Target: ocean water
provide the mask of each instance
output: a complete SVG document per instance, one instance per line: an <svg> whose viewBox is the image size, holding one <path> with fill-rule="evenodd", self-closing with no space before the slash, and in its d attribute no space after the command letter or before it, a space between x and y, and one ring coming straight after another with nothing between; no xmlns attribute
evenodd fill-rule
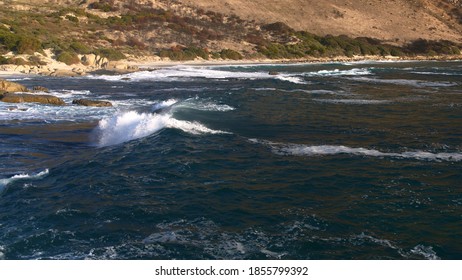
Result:
<svg viewBox="0 0 462 280"><path fill-rule="evenodd" d="M462 62L363 62L359 63L216 66L177 66L123 75L70 78L23 76L7 77L28 86L43 85L70 104L72 99L85 98L112 101L114 108L90 108L73 105L59 107L34 104L0 104L0 259L462 259Z"/></svg>

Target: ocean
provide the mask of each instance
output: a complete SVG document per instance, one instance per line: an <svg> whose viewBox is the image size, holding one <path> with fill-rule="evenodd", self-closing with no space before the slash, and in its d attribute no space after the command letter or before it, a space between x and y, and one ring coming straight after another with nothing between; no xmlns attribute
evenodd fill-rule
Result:
<svg viewBox="0 0 462 280"><path fill-rule="evenodd" d="M31 76L10 76L6 78L29 86L42 85L70 104L62 107L29 103L17 104L0 103L0 259L295 259L299 260L390 259L462 259L462 66L462 62L382 62L367 61L354 63L194 66L181 65L121 75L94 75L70 78ZM111 101L114 106L110 108L94 108L71 105L71 101L81 98Z"/></svg>

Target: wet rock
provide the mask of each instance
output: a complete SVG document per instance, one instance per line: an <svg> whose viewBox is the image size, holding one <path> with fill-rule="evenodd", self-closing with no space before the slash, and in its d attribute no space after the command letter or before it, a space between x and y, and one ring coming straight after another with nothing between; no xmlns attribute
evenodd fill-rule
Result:
<svg viewBox="0 0 462 280"><path fill-rule="evenodd" d="M28 92L28 89L24 86L18 83L16 83L0 79L0 92Z"/></svg>
<svg viewBox="0 0 462 280"><path fill-rule="evenodd" d="M33 89L34 92L44 92L49 93L49 89L45 87L41 86L34 86Z"/></svg>
<svg viewBox="0 0 462 280"><path fill-rule="evenodd" d="M72 101L72 103L77 105L95 107L112 107L112 103L108 101L89 100L87 99L77 99Z"/></svg>
<svg viewBox="0 0 462 280"><path fill-rule="evenodd" d="M13 93L5 92L7 93L0 94L0 101L10 103L24 103L28 102L45 104L54 105L65 105L65 102L61 99L55 96L49 95L34 94L18 93Z"/></svg>

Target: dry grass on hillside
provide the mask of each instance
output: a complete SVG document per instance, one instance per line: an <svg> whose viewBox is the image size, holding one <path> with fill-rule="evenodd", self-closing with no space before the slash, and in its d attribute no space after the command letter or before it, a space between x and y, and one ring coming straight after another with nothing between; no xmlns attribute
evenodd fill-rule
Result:
<svg viewBox="0 0 462 280"><path fill-rule="evenodd" d="M462 42L462 27L458 19L452 14L452 9L460 7L460 0L434 0L430 1L420 0L393 0L389 1L381 0L327 0L323 1L313 0L255 0L251 1L243 0L179 0L180 2L220 12L226 14L233 13L245 19L253 19L267 23L282 21L295 29L308 31L320 35L347 35L353 37L367 36L395 43L403 43L420 38L436 40L446 40Z"/></svg>

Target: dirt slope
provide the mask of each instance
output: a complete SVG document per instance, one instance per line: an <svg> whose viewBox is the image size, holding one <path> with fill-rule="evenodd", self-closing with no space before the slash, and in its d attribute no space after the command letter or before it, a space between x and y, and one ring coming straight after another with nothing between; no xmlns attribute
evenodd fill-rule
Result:
<svg viewBox="0 0 462 280"><path fill-rule="evenodd" d="M461 0L435 0L431 1L419 0L282 0L179 0L179 2L227 14L235 14L245 19L268 23L282 21L295 29L308 31L320 35L330 34L335 35L345 34L353 37L366 36L400 44L406 42L420 38L437 40L441 39L453 41L462 42L462 26L459 19L451 14L451 10L461 7Z"/></svg>

